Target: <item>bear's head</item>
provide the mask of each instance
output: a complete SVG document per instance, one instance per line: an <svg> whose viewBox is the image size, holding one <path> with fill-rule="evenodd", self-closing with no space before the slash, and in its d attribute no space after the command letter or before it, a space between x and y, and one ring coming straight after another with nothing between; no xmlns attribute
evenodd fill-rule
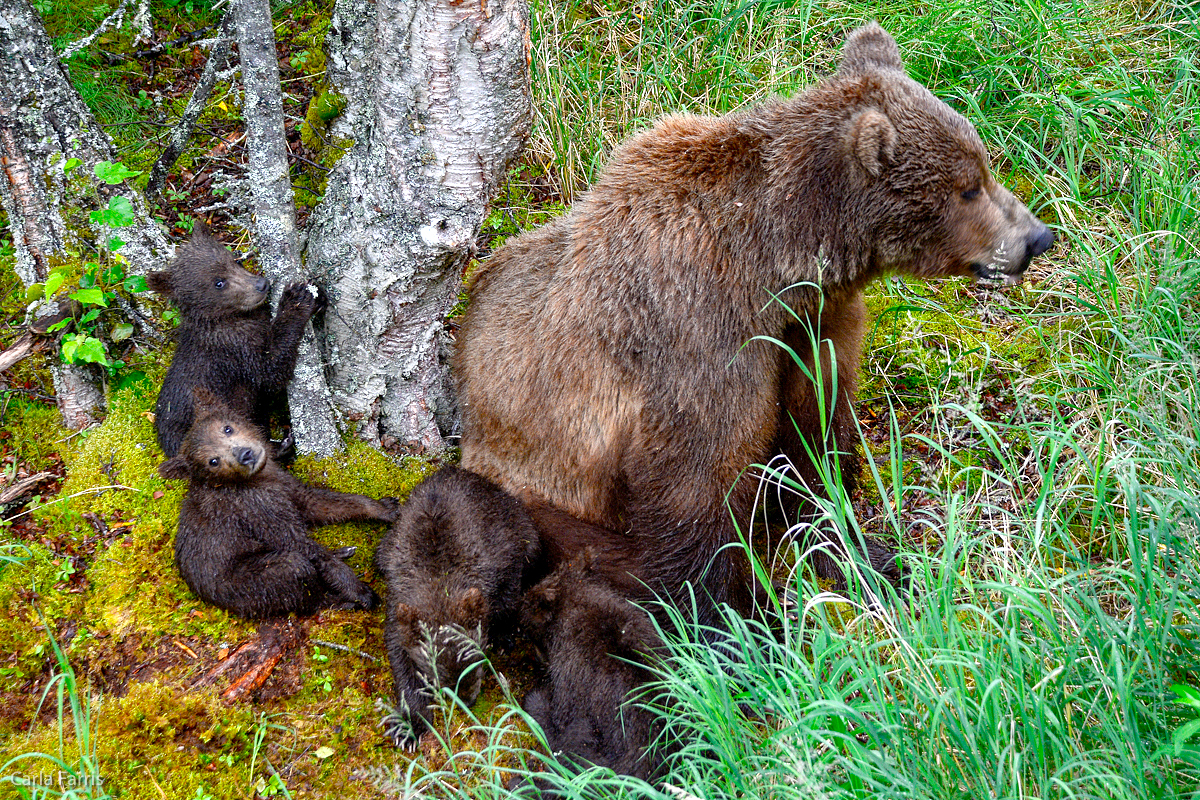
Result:
<svg viewBox="0 0 1200 800"><path fill-rule="evenodd" d="M401 645L427 679L432 689L451 688L466 705L474 703L480 693L483 673L483 652L488 611L487 602L479 588L473 587L445 596L438 597L440 608L422 610L404 603L397 603L391 613L398 627Z"/></svg>
<svg viewBox="0 0 1200 800"><path fill-rule="evenodd" d="M1032 258L1048 250L1055 235L991 175L987 152L973 125L905 73L895 39L874 22L850 33L837 74L822 85L824 107L838 110L830 143L842 165L848 212L866 229L855 238L870 245L871 252L858 255L872 273L900 272L922 277L961 275L1019 283Z"/></svg>
<svg viewBox="0 0 1200 800"><path fill-rule="evenodd" d="M156 292L171 297L188 318L204 317L220 319L251 312L263 306L269 296L270 282L264 277L252 274L239 264L232 253L213 236L202 222L198 222L189 241L178 249L175 259L168 271L155 271L147 274L147 284Z"/></svg>
<svg viewBox="0 0 1200 800"><path fill-rule="evenodd" d="M269 458L267 443L258 427L243 418L205 388L199 387L193 390L194 420L180 447L178 454L160 464L158 472L166 479L188 479L208 485L225 485L247 481L262 470Z"/></svg>

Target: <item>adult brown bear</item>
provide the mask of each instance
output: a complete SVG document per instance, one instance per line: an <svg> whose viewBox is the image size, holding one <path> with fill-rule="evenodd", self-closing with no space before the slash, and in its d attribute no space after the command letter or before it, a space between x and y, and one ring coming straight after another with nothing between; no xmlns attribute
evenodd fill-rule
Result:
<svg viewBox="0 0 1200 800"><path fill-rule="evenodd" d="M603 542L598 555L637 580L673 594L689 579L745 612L750 604L745 559L729 547L753 510L756 481L737 478L746 467L785 452L798 467L809 463L803 441L820 451L840 448L843 478L852 480L856 463L852 400L861 356L865 284L889 272L925 277L961 275L1018 282L1032 259L1050 247L1054 235L989 174L987 153L970 123L905 74L896 43L880 26L871 23L849 35L837 73L793 98L722 117L672 116L622 145L596 186L563 217L506 243L475 277L456 362L464 414L461 463L527 502L553 553L581 549L589 537ZM809 325L834 344L838 380L835 400L827 364L823 399L783 349L754 337L774 337L812 364ZM823 430L818 399L831 409L831 424Z"/></svg>

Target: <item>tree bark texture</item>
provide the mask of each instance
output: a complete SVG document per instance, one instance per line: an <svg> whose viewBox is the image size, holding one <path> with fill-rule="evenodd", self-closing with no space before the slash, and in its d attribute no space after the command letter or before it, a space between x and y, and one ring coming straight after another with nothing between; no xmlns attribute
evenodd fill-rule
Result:
<svg viewBox="0 0 1200 800"><path fill-rule="evenodd" d="M247 132L248 178L255 214L252 235L263 271L272 281L274 298L277 302L284 286L302 280L293 193L291 185L279 73L269 0L237 0L235 9L244 94L243 114ZM289 406L296 445L300 452L329 456L342 446L333 416L321 362L321 355L310 324L301 342L295 376L288 388Z"/></svg>
<svg viewBox="0 0 1200 800"><path fill-rule="evenodd" d="M339 71L353 85L369 78L366 112L352 112L357 143L331 172L326 197L314 214L308 244L308 269L330 289L331 306L325 316L328 377L335 403L365 441L387 445L393 440L412 451L439 452L456 433L457 415L446 357L450 341L444 319L458 298L463 269L472 251L490 199L527 139L531 122L528 58L528 9L522 0L377 0L374 7L375 46L369 60L356 33L371 24L362 0L340 0L330 38L343 37L350 55L330 59L335 79ZM347 93L351 105L361 98Z"/></svg>
<svg viewBox="0 0 1200 800"><path fill-rule="evenodd" d="M121 251L134 273L163 267L173 249L152 221L140 194L125 185L110 186L94 177L93 168L98 162L118 160L111 139L102 131L68 79L39 18L28 0L4 0L0 7L0 200L7 215L15 249L17 274L26 286L46 280L53 259L68 250L82 250L86 243L76 241L81 231L103 242L115 232L88 219L88 212L121 193L133 204L135 225L119 229L120 238L126 242ZM67 425L76 429L93 423L104 398L92 372L83 366L56 365L54 377L60 410ZM63 170L68 159L77 158L82 163L68 173ZM78 210L78 218L64 218L64 209Z"/></svg>

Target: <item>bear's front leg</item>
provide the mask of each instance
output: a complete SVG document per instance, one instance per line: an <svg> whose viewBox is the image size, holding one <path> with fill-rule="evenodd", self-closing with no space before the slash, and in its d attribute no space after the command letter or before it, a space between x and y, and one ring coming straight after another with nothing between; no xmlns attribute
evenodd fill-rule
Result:
<svg viewBox="0 0 1200 800"><path fill-rule="evenodd" d="M292 493L292 500L310 527L315 527L349 521L371 521L394 522L399 511L399 503L395 498L387 497L376 500L361 494L345 493L297 483Z"/></svg>
<svg viewBox="0 0 1200 800"><path fill-rule="evenodd" d="M263 387L270 391L282 391L293 376L300 342L310 318L324 309L327 301L324 290L320 287L304 283L296 283L287 287L281 295L276 315L272 321L266 351L268 355L267 371L262 380Z"/></svg>

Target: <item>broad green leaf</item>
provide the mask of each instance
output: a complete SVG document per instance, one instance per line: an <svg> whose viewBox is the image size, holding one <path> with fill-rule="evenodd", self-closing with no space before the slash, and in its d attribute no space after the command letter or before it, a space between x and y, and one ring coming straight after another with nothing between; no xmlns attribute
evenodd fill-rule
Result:
<svg viewBox="0 0 1200 800"><path fill-rule="evenodd" d="M108 364L108 359L102 341L94 337L89 336L82 338L75 353L75 360L90 363Z"/></svg>
<svg viewBox="0 0 1200 800"><path fill-rule="evenodd" d="M131 171L123 164L119 162L113 162L103 161L96 164L94 168L94 173L97 178L110 185L116 185L128 178L135 177L141 173L137 171Z"/></svg>
<svg viewBox="0 0 1200 800"><path fill-rule="evenodd" d="M126 244L126 242L115 236L110 238L107 244L108 251L114 252L118 250Z"/></svg>
<svg viewBox="0 0 1200 800"><path fill-rule="evenodd" d="M81 289L71 294L70 298L75 300L85 305L97 305L106 307L108 303L103 291L98 288L93 287Z"/></svg>
<svg viewBox="0 0 1200 800"><path fill-rule="evenodd" d="M118 341L122 341L130 337L134 330L134 326L129 323L120 323L113 326L111 333L111 338L114 342Z"/></svg>
<svg viewBox="0 0 1200 800"><path fill-rule="evenodd" d="M148 286L145 277L141 275L133 275L126 278L123 284L124 288L129 292L134 294L148 291Z"/></svg>
<svg viewBox="0 0 1200 800"><path fill-rule="evenodd" d="M47 328L47 333L54 333L67 327L72 321L69 316L54 323Z"/></svg>
<svg viewBox="0 0 1200 800"><path fill-rule="evenodd" d="M62 340L61 349L61 356L64 361L68 363L73 363L75 354L78 347L78 340L73 336L67 336Z"/></svg>
<svg viewBox="0 0 1200 800"><path fill-rule="evenodd" d="M92 309L85 314L80 320L80 325L85 325L95 320L100 315L100 309Z"/></svg>
<svg viewBox="0 0 1200 800"><path fill-rule="evenodd" d="M45 284L45 298L52 299L64 282L66 277L61 273L55 272L48 277Z"/></svg>
<svg viewBox="0 0 1200 800"><path fill-rule="evenodd" d="M64 174L69 173L83 163L81 159L72 157L66 160L63 167Z"/></svg>

